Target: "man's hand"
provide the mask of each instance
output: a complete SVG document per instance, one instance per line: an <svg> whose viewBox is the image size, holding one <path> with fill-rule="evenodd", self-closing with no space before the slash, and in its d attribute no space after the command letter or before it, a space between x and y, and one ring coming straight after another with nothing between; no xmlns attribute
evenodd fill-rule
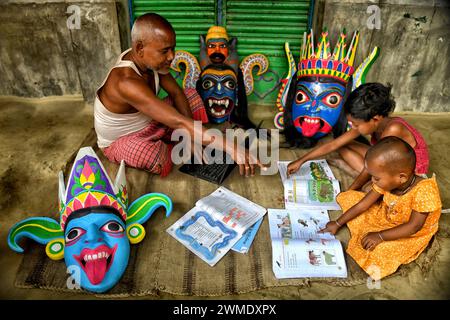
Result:
<svg viewBox="0 0 450 320"><path fill-rule="evenodd" d="M292 174L298 171L301 166L304 162L299 159L294 161L293 161L288 164L287 171L287 175L288 177Z"/></svg>
<svg viewBox="0 0 450 320"><path fill-rule="evenodd" d="M363 248L370 251L374 250L377 245L383 241L380 236L379 232L371 232L369 233L363 237L361 243Z"/></svg>
<svg viewBox="0 0 450 320"><path fill-rule="evenodd" d="M264 166L256 157L256 159L251 155L247 149L243 148L235 148L233 155L233 160L237 163L239 167L239 171L240 175L244 175L244 173L247 178L249 175L254 176L255 172L256 166L258 166L263 170L267 170L266 166Z"/></svg>
<svg viewBox="0 0 450 320"><path fill-rule="evenodd" d="M336 222L337 221L329 221L326 225L326 227L318 231L318 233L324 233L328 232L334 235L336 234L340 227L339 226Z"/></svg>

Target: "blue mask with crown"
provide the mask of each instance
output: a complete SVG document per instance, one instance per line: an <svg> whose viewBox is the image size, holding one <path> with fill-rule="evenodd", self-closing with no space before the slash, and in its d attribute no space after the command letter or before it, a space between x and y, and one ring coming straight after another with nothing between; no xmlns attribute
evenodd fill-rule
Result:
<svg viewBox="0 0 450 320"><path fill-rule="evenodd" d="M17 252L24 252L19 245L20 238L26 237L46 245L46 253L51 259L56 260L64 259L74 281L83 289L98 293L105 292L114 287L121 278L127 267L130 251L130 244L140 243L145 236L145 230L142 224L148 220L157 208L165 207L167 217L172 211L172 203L170 198L163 194L157 193L152 193L141 196L129 206L125 174L125 165L122 161L114 183L109 178L103 166L92 148L87 147L80 149L74 162L66 188L62 172L59 175L59 222L53 219L45 217L34 217L26 219L14 225L10 230L8 236L8 243L11 249Z"/></svg>
<svg viewBox="0 0 450 320"><path fill-rule="evenodd" d="M346 95L348 82L352 80L352 91L365 81L365 77L371 66L379 54L379 50L376 46L371 53L355 71L353 66L359 39L359 31L354 33L348 49L346 49L346 33L344 28L332 53L331 50L327 31L322 32L316 49L314 45L313 30L308 34L304 33L298 66L298 71L288 43L284 44L289 64L289 70L286 78L282 80L282 84L276 104L279 110L274 120L275 126L280 129L286 129L294 127L298 135L312 139L318 139L330 133L343 115L343 106Z"/></svg>

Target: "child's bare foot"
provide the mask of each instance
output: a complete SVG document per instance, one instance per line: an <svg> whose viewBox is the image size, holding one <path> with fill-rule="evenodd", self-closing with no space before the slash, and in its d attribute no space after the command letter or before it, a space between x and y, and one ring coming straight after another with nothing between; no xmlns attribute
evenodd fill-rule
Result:
<svg viewBox="0 0 450 320"><path fill-rule="evenodd" d="M336 158L332 157L334 158L329 158L328 161L330 164L342 170L347 174L351 176L352 178L356 178L359 174L359 172L350 167L343 159L339 158Z"/></svg>

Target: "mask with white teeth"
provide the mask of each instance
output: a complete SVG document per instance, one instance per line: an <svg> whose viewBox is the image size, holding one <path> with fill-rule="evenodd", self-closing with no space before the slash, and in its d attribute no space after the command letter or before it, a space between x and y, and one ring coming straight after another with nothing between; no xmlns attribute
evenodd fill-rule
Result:
<svg viewBox="0 0 450 320"><path fill-rule="evenodd" d="M364 82L367 74L379 54L379 48L375 47L359 66L355 68L354 63L360 34L357 30L348 39L345 28L341 31L333 50L330 44L328 32L325 28L315 42L313 30L308 33L304 32L300 56L297 65L287 42L285 47L289 68L286 78L281 80L281 85L276 104L279 110L274 119L274 123L276 127L283 130L287 143L291 146L295 145L304 148L310 148L316 144L319 139L330 133L336 138L347 130L347 121L343 107L346 96Z"/></svg>
<svg viewBox="0 0 450 320"><path fill-rule="evenodd" d="M221 26L211 26L206 35L200 35L200 50L198 59L190 53L183 50L177 51L171 66L175 72L182 73L181 65L185 65L185 74L183 80L183 88L195 88L201 97L208 115L208 122L217 124L227 121L243 129L256 128L248 116L247 96L251 95L254 91L254 79L253 74L260 76L268 71L269 61L267 57L259 53L251 54L240 60L237 49L238 38L229 37L225 28Z"/></svg>
<svg viewBox="0 0 450 320"><path fill-rule="evenodd" d="M65 259L66 264L72 275L73 280L83 289L98 293L105 292L114 287L121 278L127 267L131 244L139 243L145 236L145 230L142 224L148 220L158 207L165 207L167 217L172 211L172 202L166 195L157 193L146 194L140 197L128 206L128 199L125 175L125 163L121 164L113 185L102 164L92 148L86 147L80 149L73 165L67 185L65 186L62 171L59 175L59 191L60 217L59 222L53 219L45 217L34 217L26 219L14 225L10 230L8 236L8 243L11 249L20 253L24 251L19 245L20 238L29 237L41 244L46 244L46 253L53 260Z"/></svg>
<svg viewBox="0 0 450 320"><path fill-rule="evenodd" d="M221 66L211 65L201 73L199 81L198 90L206 108L208 118L211 123L222 123L228 120L236 104L237 94L237 80L235 72L232 69L225 66Z"/></svg>
<svg viewBox="0 0 450 320"><path fill-rule="evenodd" d="M331 82L322 82L325 78L315 78L311 83L307 77L299 79L297 84L297 88L292 107L292 117L293 123L298 132L307 138L311 137L316 139L324 136L329 133L337 122L341 114L343 103L343 98L345 94L346 88L345 84L333 79Z"/></svg>

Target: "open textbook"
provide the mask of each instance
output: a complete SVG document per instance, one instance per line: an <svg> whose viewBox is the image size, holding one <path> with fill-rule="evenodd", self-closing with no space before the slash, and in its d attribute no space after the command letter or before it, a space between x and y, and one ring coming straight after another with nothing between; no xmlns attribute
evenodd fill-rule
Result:
<svg viewBox="0 0 450 320"><path fill-rule="evenodd" d="M241 239L246 231L264 217L266 209L231 191L223 187L219 187L218 189L208 196L197 201L194 208L188 212L174 224L167 229L167 232L180 242L195 254L211 266L213 266Z"/></svg>
<svg viewBox="0 0 450 320"><path fill-rule="evenodd" d="M297 172L287 178L287 167L290 161L278 161L278 167L284 188L284 193L285 207L290 208L307 207L312 208L334 210L341 209L335 200L336 195L340 192L339 180L336 180L330 168L325 160L306 161Z"/></svg>
<svg viewBox="0 0 450 320"><path fill-rule="evenodd" d="M339 240L329 233L316 233L323 228L329 220L327 210L321 210L302 208L304 209L268 209L268 213L271 241L272 239L272 256L273 270L276 278L327 277L347 277L347 270L342 247Z"/></svg>

